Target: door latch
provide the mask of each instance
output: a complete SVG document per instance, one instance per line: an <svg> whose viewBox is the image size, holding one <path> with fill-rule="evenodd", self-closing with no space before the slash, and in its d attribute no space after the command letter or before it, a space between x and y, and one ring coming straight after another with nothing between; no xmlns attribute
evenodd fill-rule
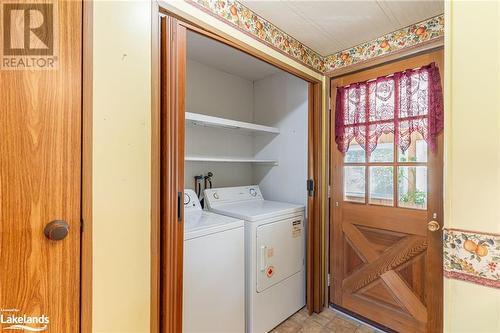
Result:
<svg viewBox="0 0 500 333"><path fill-rule="evenodd" d="M183 213L184 209L183 204L184 203L183 198L183 192L178 192L177 197L177 218L178 222L182 222L183 220Z"/></svg>
<svg viewBox="0 0 500 333"><path fill-rule="evenodd" d="M307 182L307 188L308 196L312 197L313 195L314 197L314 186L315 188L314 180L312 179L308 179Z"/></svg>

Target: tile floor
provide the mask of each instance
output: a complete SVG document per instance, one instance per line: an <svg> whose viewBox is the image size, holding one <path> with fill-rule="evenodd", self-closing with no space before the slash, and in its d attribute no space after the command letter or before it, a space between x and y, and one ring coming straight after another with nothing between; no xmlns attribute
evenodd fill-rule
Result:
<svg viewBox="0 0 500 333"><path fill-rule="evenodd" d="M382 332L367 325L358 322L338 312L331 309L325 309L322 313L318 314L313 313L311 316L308 315L307 310L303 308L270 332L273 333L369 333Z"/></svg>

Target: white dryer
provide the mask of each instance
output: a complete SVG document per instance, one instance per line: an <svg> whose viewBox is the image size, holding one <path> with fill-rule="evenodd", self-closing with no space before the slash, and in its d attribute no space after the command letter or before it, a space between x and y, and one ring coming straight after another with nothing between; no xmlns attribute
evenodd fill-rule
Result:
<svg viewBox="0 0 500 333"><path fill-rule="evenodd" d="M258 186L236 187L212 189L205 190L205 199L210 211L240 219L245 220L246 312L246 332L251 333L268 332L305 305L305 269L304 206L286 203L264 200L260 190Z"/></svg>
<svg viewBox="0 0 500 333"><path fill-rule="evenodd" d="M244 223L241 219L237 219L201 210L200 202L193 190L185 190L184 203L185 216L184 221L183 300L183 332L197 333L204 332L229 332L233 333L245 331L245 303L244 298L245 292L244 275Z"/></svg>

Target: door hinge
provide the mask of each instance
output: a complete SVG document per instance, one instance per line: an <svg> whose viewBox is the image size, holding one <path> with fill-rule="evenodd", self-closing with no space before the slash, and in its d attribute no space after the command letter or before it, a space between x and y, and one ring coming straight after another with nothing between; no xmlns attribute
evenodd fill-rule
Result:
<svg viewBox="0 0 500 333"><path fill-rule="evenodd" d="M331 198L331 187L332 186L328 185L327 196L329 198Z"/></svg>
<svg viewBox="0 0 500 333"><path fill-rule="evenodd" d="M327 286L330 287L330 273L328 273L327 276Z"/></svg>
<svg viewBox="0 0 500 333"><path fill-rule="evenodd" d="M308 179L307 182L307 186L308 196L312 197L313 195L314 197L314 186L315 188L314 180L312 179Z"/></svg>

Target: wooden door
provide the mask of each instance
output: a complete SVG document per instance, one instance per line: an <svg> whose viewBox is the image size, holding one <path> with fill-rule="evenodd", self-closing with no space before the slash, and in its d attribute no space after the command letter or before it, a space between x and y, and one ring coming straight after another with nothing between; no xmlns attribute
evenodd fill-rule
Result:
<svg viewBox="0 0 500 333"><path fill-rule="evenodd" d="M443 144L442 133L438 138L437 151L431 153L422 137L415 133L410 147L405 154L401 153L393 136L383 135L379 138L377 150L369 157L362 148L353 141L347 154L341 154L333 140L331 146L331 173L333 196L331 200L330 269L332 281L330 289L330 303L398 332L442 332L442 230L430 231L427 223L435 220L442 227L443 217L442 189L443 179ZM443 75L443 51L437 51L331 80L332 115L333 116L337 87L385 76L407 69L420 67L435 62ZM333 138L334 120L332 116L331 133ZM373 158L375 152L381 158Z"/></svg>
<svg viewBox="0 0 500 333"><path fill-rule="evenodd" d="M0 72L0 247L0 315L4 315L0 331L19 323L10 323L12 317L36 317L37 323L24 323L30 328L44 328L50 332L79 332L80 312L80 260L81 176L81 129L82 3L77 1L54 2L51 7L45 7L39 12L29 4L16 8L18 14L12 12L2 3L3 32L6 15L18 15L21 11L24 20L13 22L17 29L27 29L35 27L42 21L36 21L43 16L45 22L54 23L55 31L47 25L34 33L44 44L48 33L53 33L54 48L42 56L54 57L54 68L22 68L18 61L15 69L5 67L6 62L2 61ZM70 229L65 239L52 240L44 235L45 226L53 220L64 220ZM50 230L51 238L58 238L65 234L65 226L61 224ZM27 41L20 44L19 40L12 45L37 48ZM29 50L20 55L26 59ZM38 65L49 65L41 61ZM8 55L3 48L3 56Z"/></svg>
<svg viewBox="0 0 500 333"><path fill-rule="evenodd" d="M320 167L321 155L320 143L321 139L321 85L318 83L309 83L309 88L308 101L309 105L308 112L308 179L313 181L309 183L307 207L307 217L308 229L306 247L306 306L309 314L322 312L325 305L323 271L324 273L322 248L323 231L320 217L321 205L320 195L321 193L321 171Z"/></svg>
<svg viewBox="0 0 500 333"><path fill-rule="evenodd" d="M160 196L161 271L160 282L161 295L160 306L160 332L182 332L183 263L183 249L184 231L183 226L184 218L183 214L184 206L184 141L185 119L185 88L186 66L186 28L179 24L178 20L172 17L161 14L159 19L160 31L160 57L161 61L160 78L161 85L160 110L160 167L161 173Z"/></svg>

